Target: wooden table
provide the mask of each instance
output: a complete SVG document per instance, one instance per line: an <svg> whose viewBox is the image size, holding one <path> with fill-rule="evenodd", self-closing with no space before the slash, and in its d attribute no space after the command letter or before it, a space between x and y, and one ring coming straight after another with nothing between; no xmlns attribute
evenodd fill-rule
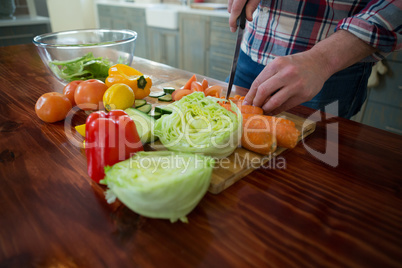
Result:
<svg viewBox="0 0 402 268"><path fill-rule="evenodd" d="M317 123L316 131L294 149L281 154L286 164L286 168L276 168L275 163L256 170L218 195L208 193L188 216L189 224L141 217L120 204L107 204L103 194L104 188L91 182L86 173L86 159L83 151L70 143L65 133L63 122L48 124L41 122L35 115L34 106L38 97L45 92L62 90L62 85L51 76L41 61L33 45L0 47L0 267L309 267L402 267L402 141L400 136L344 119L324 115ZM177 79L190 77L190 73L136 57L133 66L145 73L150 74L155 84ZM308 118L314 111L300 106L290 112ZM331 145L332 161L315 155L310 152L326 153L327 141ZM73 123L78 123L84 119L78 116ZM234 93L245 94L238 87Z"/></svg>

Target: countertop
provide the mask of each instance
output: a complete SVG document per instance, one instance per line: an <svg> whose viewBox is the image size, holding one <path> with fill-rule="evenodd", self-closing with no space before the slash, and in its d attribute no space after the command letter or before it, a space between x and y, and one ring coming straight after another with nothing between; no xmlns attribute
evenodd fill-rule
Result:
<svg viewBox="0 0 402 268"><path fill-rule="evenodd" d="M20 16L15 16L15 19L6 19L0 20L0 27L11 26L29 25L42 24L50 23L50 21L48 17L39 16L19 15Z"/></svg>
<svg viewBox="0 0 402 268"><path fill-rule="evenodd" d="M274 158L269 165L257 169L218 195L207 193L198 205L188 216L189 223L171 223L167 220L153 219L138 215L120 203L108 204L105 200L103 187L91 181L86 172L86 159L83 150L72 144L67 136L70 127L65 128L63 122L47 124L38 119L34 110L35 102L43 93L53 91L61 92L63 87L49 72L42 63L33 44L0 48L0 267L377 267L401 267L402 237L402 141L400 136L348 120L322 113L300 106L288 112L317 121L316 130L292 150L288 150L279 156L283 165L276 166ZM155 85L178 79L187 79L193 74L135 56L133 67L150 76ZM85 113L73 117L72 125L85 122ZM245 95L246 90L235 86L233 94ZM227 84L207 78L212 83Z"/></svg>

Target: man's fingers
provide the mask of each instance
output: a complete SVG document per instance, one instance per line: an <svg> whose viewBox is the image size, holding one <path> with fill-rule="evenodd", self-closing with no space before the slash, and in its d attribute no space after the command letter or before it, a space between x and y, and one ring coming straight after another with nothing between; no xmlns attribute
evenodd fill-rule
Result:
<svg viewBox="0 0 402 268"><path fill-rule="evenodd" d="M291 93L292 92L287 89L289 88L283 88L271 96L271 97L268 102L265 103L262 107L265 113L270 114L277 114L283 111L285 111L299 104L300 103L297 97L295 96L290 95Z"/></svg>
<svg viewBox="0 0 402 268"><path fill-rule="evenodd" d="M276 115L280 113L288 110L300 104L300 102L296 99L298 98L292 97L287 101L277 108L268 113L272 115Z"/></svg>
<svg viewBox="0 0 402 268"><path fill-rule="evenodd" d="M264 104L265 100L275 93L278 89L282 88L284 85L283 81L279 80L277 75L275 75L266 80L260 85L259 86L253 100L253 105L255 106L262 107Z"/></svg>

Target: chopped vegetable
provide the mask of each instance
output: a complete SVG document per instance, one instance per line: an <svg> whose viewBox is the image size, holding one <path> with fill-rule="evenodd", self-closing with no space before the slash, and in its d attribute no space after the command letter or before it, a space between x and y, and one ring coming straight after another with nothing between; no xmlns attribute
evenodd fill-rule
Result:
<svg viewBox="0 0 402 268"><path fill-rule="evenodd" d="M159 97L158 100L161 101L169 102L172 101L172 95L170 94L166 94L166 95Z"/></svg>
<svg viewBox="0 0 402 268"><path fill-rule="evenodd" d="M159 105L161 106L156 106L155 109L156 112L160 112L162 114L170 114L174 111L173 110L172 106L168 105Z"/></svg>
<svg viewBox="0 0 402 268"><path fill-rule="evenodd" d="M105 169L106 174L105 179L100 182L108 185L106 196L108 203L113 203L117 198L128 207L138 214L151 218L168 219L172 222L179 220L183 222L188 222L187 215L195 208L207 191L209 186L214 163L212 158L200 155L165 151L154 151L150 152L139 152L128 160L123 161Z"/></svg>
<svg viewBox="0 0 402 268"><path fill-rule="evenodd" d="M142 112L147 114L151 111L152 107L152 105L150 104L146 104L142 106L137 108L136 109Z"/></svg>
<svg viewBox="0 0 402 268"><path fill-rule="evenodd" d="M104 178L104 167L113 165L118 162L129 158L133 154L144 149L143 148L134 122L123 110L114 110L108 113L102 112L94 112L89 115L86 120L85 149L87 160L87 165L88 175L97 183Z"/></svg>
<svg viewBox="0 0 402 268"><path fill-rule="evenodd" d="M193 91L189 89L181 89L174 91L172 95L172 98L174 101L178 101L185 96L189 95L189 94L193 93Z"/></svg>
<svg viewBox="0 0 402 268"><path fill-rule="evenodd" d="M152 91L154 92L150 92L149 97L157 98L165 95L166 93L163 91Z"/></svg>
<svg viewBox="0 0 402 268"><path fill-rule="evenodd" d="M286 119L275 117L259 115L243 115L243 124L249 128L254 130L259 129L261 130L264 129L273 135L276 139L278 147L290 148L294 148L297 144L300 132L295 126L294 122Z"/></svg>
<svg viewBox="0 0 402 268"><path fill-rule="evenodd" d="M204 92L203 88L201 83L197 81L193 81L191 84L190 90L191 89L194 93L194 91L203 92Z"/></svg>
<svg viewBox="0 0 402 268"><path fill-rule="evenodd" d="M166 94L172 94L175 90L175 88L171 87L164 87L163 90Z"/></svg>
<svg viewBox="0 0 402 268"><path fill-rule="evenodd" d="M222 91L222 87L218 85L213 85L215 86L210 86L206 89L204 93L205 93L206 96L211 96L216 97L220 98L219 97Z"/></svg>
<svg viewBox="0 0 402 268"><path fill-rule="evenodd" d="M186 83L181 89L189 89L190 91L191 87L192 82L197 81L196 75L194 73L193 75Z"/></svg>
<svg viewBox="0 0 402 268"><path fill-rule="evenodd" d="M136 109L132 108L129 108L124 111L130 116L130 118L134 120L140 139L143 144L153 142L157 140L158 138L153 134L153 130L155 123L155 119L149 115Z"/></svg>
<svg viewBox="0 0 402 268"><path fill-rule="evenodd" d="M80 80L97 79L104 81L108 75L108 71L112 64L108 59L104 59L100 57L95 58L91 52L81 57L66 61L57 61L57 60L49 62L49 66L50 68L58 78L62 79L69 82L76 80Z"/></svg>
<svg viewBox="0 0 402 268"><path fill-rule="evenodd" d="M147 101L143 99L139 100L135 100L134 106L136 107L134 108L138 108L148 103L147 102Z"/></svg>
<svg viewBox="0 0 402 268"><path fill-rule="evenodd" d="M82 136L85 137L85 135L86 129L85 124L83 124L75 126L75 130Z"/></svg>
<svg viewBox="0 0 402 268"><path fill-rule="evenodd" d="M163 145L170 150L186 152L201 153L215 157L221 158L230 155L236 148L240 141L242 129L242 117L240 111L235 104L232 103L232 108L235 113L230 112L218 104L221 99L210 97L205 97L202 92L195 92L171 104L173 108L173 112L167 115L163 115L160 119L156 121L155 129L155 133L160 139Z"/></svg>
<svg viewBox="0 0 402 268"><path fill-rule="evenodd" d="M154 110L153 110L148 114L156 120L159 119L162 115L163 114Z"/></svg>
<svg viewBox="0 0 402 268"><path fill-rule="evenodd" d="M251 151L265 155L268 155L276 150L277 145L275 136L268 130L264 129L254 129L247 127L249 126L244 126L243 133L241 141L241 146Z"/></svg>

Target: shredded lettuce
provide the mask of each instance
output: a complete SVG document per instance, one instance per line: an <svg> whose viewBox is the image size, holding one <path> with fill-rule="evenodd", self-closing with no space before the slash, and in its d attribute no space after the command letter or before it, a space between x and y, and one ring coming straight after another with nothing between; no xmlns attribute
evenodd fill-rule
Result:
<svg viewBox="0 0 402 268"><path fill-rule="evenodd" d="M214 160L210 157L200 155L185 153L179 153L168 151L152 151L148 152L138 152L133 157L105 169L106 174L105 179L100 182L106 184L109 188L106 192L106 198L109 203L114 202L117 198L128 207L138 214L152 218L168 219L172 222L179 220L187 222L186 215L193 210L205 194L208 189L214 164Z"/></svg>
<svg viewBox="0 0 402 268"><path fill-rule="evenodd" d="M66 61L57 61L57 60L49 62L49 66L56 76L66 81L70 82L76 80L98 79L104 82L108 75L108 71L112 64L109 60L99 57L95 58L91 52L81 57Z"/></svg>
<svg viewBox="0 0 402 268"><path fill-rule="evenodd" d="M218 158L222 158L232 154L239 144L242 132L242 118L241 113L236 105L231 101L232 113L217 103L223 99L211 97L207 97L201 92L195 92L173 103L172 106L173 110L172 114L162 116L155 124L154 134L158 136L163 145L169 150L176 151L194 153L201 153Z"/></svg>

